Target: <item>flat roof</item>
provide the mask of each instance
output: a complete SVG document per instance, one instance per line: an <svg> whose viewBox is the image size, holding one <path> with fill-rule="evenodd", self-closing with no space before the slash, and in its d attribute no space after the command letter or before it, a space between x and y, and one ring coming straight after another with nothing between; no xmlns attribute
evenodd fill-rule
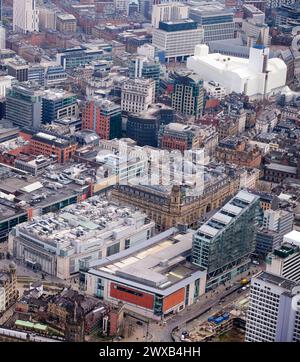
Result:
<svg viewBox="0 0 300 362"><path fill-rule="evenodd" d="M204 269L202 270L187 261L186 256L191 252L193 231L183 234L179 234L176 228L172 228L146 241L127 250L121 252L109 258L106 258L93 266L88 272L95 275L101 275L111 279L142 288L145 288L162 292L167 289L184 282L197 272L204 273Z"/></svg>
<svg viewBox="0 0 300 362"><path fill-rule="evenodd" d="M271 163L264 166L268 169L279 171L295 174L297 174L297 167L284 165L279 164L275 163Z"/></svg>
<svg viewBox="0 0 300 362"><path fill-rule="evenodd" d="M300 246L300 232L296 230L292 230L292 231L284 235L283 240L283 241L291 243L295 245Z"/></svg>
<svg viewBox="0 0 300 362"><path fill-rule="evenodd" d="M293 281L282 277L277 275L266 272L261 272L256 278L265 282L268 282L279 287L286 289L291 292L294 287L300 284L298 283Z"/></svg>

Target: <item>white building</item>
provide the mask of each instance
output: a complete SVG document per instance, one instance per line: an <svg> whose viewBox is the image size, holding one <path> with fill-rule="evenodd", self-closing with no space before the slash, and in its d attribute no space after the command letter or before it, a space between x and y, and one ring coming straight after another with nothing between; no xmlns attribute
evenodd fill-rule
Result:
<svg viewBox="0 0 300 362"><path fill-rule="evenodd" d="M161 22L158 29L154 29L153 33L152 44L157 48L165 52L165 57L167 61L174 60L185 60L189 56L193 55L195 51L195 45L203 43L203 28L197 26L197 23L189 19L174 21L166 22Z"/></svg>
<svg viewBox="0 0 300 362"><path fill-rule="evenodd" d="M227 89L219 84L213 81L205 81L204 83L204 87L208 95L212 98L219 99L217 100L222 100L228 93Z"/></svg>
<svg viewBox="0 0 300 362"><path fill-rule="evenodd" d="M187 19L188 17L188 10L189 10L188 6L178 2L171 2L169 3L165 3L153 5L152 12L152 25L155 29L159 27L159 22L162 21L166 22L167 21L173 21L183 19Z"/></svg>
<svg viewBox="0 0 300 362"><path fill-rule="evenodd" d="M35 218L31 221L16 226L9 238L9 250L15 257L26 265L62 279L68 279L79 271L80 266L85 266L94 261L110 256L150 238L154 231L154 222L147 219L146 215L129 207L122 207L112 203L102 195L92 197L86 201L66 207L60 212L55 214L51 213Z"/></svg>
<svg viewBox="0 0 300 362"><path fill-rule="evenodd" d="M0 313L6 310L6 296L5 289L4 287L0 287Z"/></svg>
<svg viewBox="0 0 300 362"><path fill-rule="evenodd" d="M155 81L151 79L146 79L138 78L136 79L129 79L122 84L121 103L121 107L122 111L125 111L131 113L139 113L147 110L149 106L155 102Z"/></svg>
<svg viewBox="0 0 300 362"><path fill-rule="evenodd" d="M148 57L146 58L154 59L155 57L155 47L152 45L147 43L137 48L137 54L140 55Z"/></svg>
<svg viewBox="0 0 300 362"><path fill-rule="evenodd" d="M266 95L271 95L281 88L285 86L287 71L287 66L281 59L277 58L268 59L269 55L269 49L259 46L250 48L250 54L248 59L227 56L217 53L213 53L209 54L209 50L208 46L204 44L196 45L195 55L188 58L187 63L187 67L195 72L204 80L217 82L224 86L230 92L244 93L252 98L260 98Z"/></svg>
<svg viewBox="0 0 300 362"><path fill-rule="evenodd" d="M0 25L0 49L6 49L6 30L4 26Z"/></svg>
<svg viewBox="0 0 300 362"><path fill-rule="evenodd" d="M266 271L283 277L295 281L300 282L300 232L294 230L284 236L282 245L279 248L275 249L273 253L269 255L269 261L267 265Z"/></svg>
<svg viewBox="0 0 300 362"><path fill-rule="evenodd" d="M297 298L299 304L299 296L296 296L300 289L300 284L276 275L265 272L261 272L260 274L252 278L251 282L250 297L250 301L247 315L246 332L245 341L250 342L300 342L300 310L295 303Z"/></svg>
<svg viewBox="0 0 300 362"><path fill-rule="evenodd" d="M38 11L36 7L36 0L13 0L13 30L17 32L25 33L30 32L39 31L39 24Z"/></svg>
<svg viewBox="0 0 300 362"><path fill-rule="evenodd" d="M130 2L129 0L114 0L114 4L115 8L117 11L126 12L128 11L128 6Z"/></svg>
<svg viewBox="0 0 300 362"><path fill-rule="evenodd" d="M0 97L6 97L6 93L9 88L11 88L12 85L12 81L16 78L6 75L8 76L0 76Z"/></svg>

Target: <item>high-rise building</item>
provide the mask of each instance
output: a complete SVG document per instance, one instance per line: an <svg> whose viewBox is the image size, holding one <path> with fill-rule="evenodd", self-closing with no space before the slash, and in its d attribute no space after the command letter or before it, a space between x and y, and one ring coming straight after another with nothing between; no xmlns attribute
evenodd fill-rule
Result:
<svg viewBox="0 0 300 362"><path fill-rule="evenodd" d="M17 32L25 33L30 32L39 31L39 24L38 11L36 7L36 0L13 0L13 30Z"/></svg>
<svg viewBox="0 0 300 362"><path fill-rule="evenodd" d="M174 81L174 87L172 95L172 108L176 111L189 116L194 116L197 120L202 116L204 105L204 98L205 90L204 92L203 82L199 76L191 72L186 73L176 73L173 75Z"/></svg>
<svg viewBox="0 0 300 362"><path fill-rule="evenodd" d="M194 235L192 253L192 260L194 264L207 268L208 272L207 277L207 291L212 289L236 275L243 272L249 268L250 259L250 255L255 249L255 242L257 219L257 215L259 204L259 198L255 195L244 191L240 191L226 204L200 227Z"/></svg>
<svg viewBox="0 0 300 362"><path fill-rule="evenodd" d="M269 252L271 252L281 244L285 235L293 229L293 224L294 218L293 213L286 210L272 210L271 209L263 211L262 224L260 228L258 229L256 237L256 252L265 257Z"/></svg>
<svg viewBox="0 0 300 362"><path fill-rule="evenodd" d="M10 121L15 125L22 127L28 127L36 129L40 127L42 119L42 100L43 92L38 87L32 86L28 84L24 84L20 85L15 85L9 90L7 94L6 109L6 118Z"/></svg>
<svg viewBox="0 0 300 362"><path fill-rule="evenodd" d="M147 146L157 147L158 143L158 132L161 125L169 123L173 121L174 113L172 108L167 106L163 104L152 104L148 109L137 114L132 113L128 115L127 128L127 136L130 138L135 140L139 146L149 145Z"/></svg>
<svg viewBox="0 0 300 362"><path fill-rule="evenodd" d="M161 69L160 64L158 60L150 59L144 56L136 56L131 62L129 66L129 77L133 79L136 78L141 78L150 79L148 78L155 80L155 86L156 96L158 93L159 89L160 73Z"/></svg>
<svg viewBox="0 0 300 362"><path fill-rule="evenodd" d="M165 22L166 21L173 21L183 19L187 19L188 17L188 6L182 3L176 2L170 2L166 3L158 4L153 5L152 10L152 25L155 29L159 27L159 22L161 21Z"/></svg>
<svg viewBox="0 0 300 362"><path fill-rule="evenodd" d="M232 9L226 7L217 1L209 2L211 1L202 1L200 2L194 2L195 6L190 7L189 13L189 17L193 20L198 23L198 25L203 27L204 33L204 42L206 43L211 41L220 40L230 39L234 38L235 25L234 18L234 14Z"/></svg>
<svg viewBox="0 0 300 362"><path fill-rule="evenodd" d="M77 117L78 115L78 111L77 98L75 94L64 91L58 90L46 90L43 99L43 123L50 123L56 120L59 120L64 118Z"/></svg>
<svg viewBox="0 0 300 362"><path fill-rule="evenodd" d="M120 106L111 101L103 99L99 97L94 97L87 101L86 101L82 111L82 129L86 129L93 130L99 135L101 139L108 139L120 138L122 134L122 127L121 110Z"/></svg>
<svg viewBox="0 0 300 362"><path fill-rule="evenodd" d="M261 272L260 274L252 278L251 282L250 297L250 304L247 312L246 333L245 340L248 342L300 342L300 317L299 296L296 295L299 291L300 284L293 281L271 273Z"/></svg>
<svg viewBox="0 0 300 362"><path fill-rule="evenodd" d="M150 79L136 78L138 79L130 79L122 84L121 97L121 109L126 112L133 113L139 113L147 110L149 106L155 102L155 86L156 84L154 80Z"/></svg>
<svg viewBox="0 0 300 362"><path fill-rule="evenodd" d="M289 5L282 3L280 7L276 9L276 14L275 23L277 26L284 25L295 27L296 26L300 26L300 4L298 3L293 4Z"/></svg>
<svg viewBox="0 0 300 362"><path fill-rule="evenodd" d="M55 30L56 28L56 12L54 8L52 8L44 6L39 6L38 10L39 14L39 26L41 30L50 29Z"/></svg>
<svg viewBox="0 0 300 362"><path fill-rule="evenodd" d="M278 247L272 253L268 255L266 267L266 271L300 283L300 232L294 230L284 236L283 243Z"/></svg>
<svg viewBox="0 0 300 362"><path fill-rule="evenodd" d="M184 19L180 20L164 22L160 22L158 28L154 29L153 33L152 44L160 50L165 52L165 60L169 62L170 60L179 61L184 61L188 56L194 55L195 47L197 45L203 43L203 28L197 26L197 23L190 19Z"/></svg>

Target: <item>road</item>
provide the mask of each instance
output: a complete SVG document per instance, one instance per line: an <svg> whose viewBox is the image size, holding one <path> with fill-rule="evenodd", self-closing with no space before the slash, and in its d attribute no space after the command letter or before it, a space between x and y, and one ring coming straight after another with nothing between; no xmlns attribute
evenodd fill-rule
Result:
<svg viewBox="0 0 300 362"><path fill-rule="evenodd" d="M230 292L223 286L219 286L219 288L212 292L207 293L201 297L199 301L183 310L183 311L175 315L163 322L150 322L149 325L147 341L162 342L172 342L172 332L176 327L180 328L184 328L187 323L192 320L198 318L202 315L204 319L218 310L226 308L241 296L247 294L249 290L242 291L239 295L237 291L226 297L224 302L220 304L220 300ZM254 266L251 270L251 274L254 274L258 272L258 268ZM209 312L205 313L209 308L213 308ZM241 275L237 278L242 279Z"/></svg>

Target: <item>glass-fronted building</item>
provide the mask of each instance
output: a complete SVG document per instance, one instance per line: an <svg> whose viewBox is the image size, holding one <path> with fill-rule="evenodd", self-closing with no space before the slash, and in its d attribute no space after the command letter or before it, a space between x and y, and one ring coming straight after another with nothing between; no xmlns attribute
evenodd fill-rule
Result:
<svg viewBox="0 0 300 362"><path fill-rule="evenodd" d="M192 262L198 266L207 268L207 283L206 290L210 290L231 279L236 275L241 273L248 269L250 262L250 255L254 252L255 248L257 217L259 209L259 197L245 191L241 191L227 203L204 224L198 229L193 238L192 257Z"/></svg>

